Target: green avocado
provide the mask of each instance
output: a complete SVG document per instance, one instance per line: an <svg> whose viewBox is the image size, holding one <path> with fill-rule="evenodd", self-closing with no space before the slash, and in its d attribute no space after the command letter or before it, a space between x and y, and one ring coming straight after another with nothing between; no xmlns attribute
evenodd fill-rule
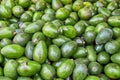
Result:
<svg viewBox="0 0 120 80"><path fill-rule="evenodd" d="M9 77L12 79L16 79L18 75L17 70L18 65L17 61L13 60L10 60L5 64L4 69L4 76Z"/></svg>
<svg viewBox="0 0 120 80"><path fill-rule="evenodd" d="M76 52L77 48L78 47L76 42L74 41L69 41L67 42L61 46L61 52L63 57L68 58L70 57Z"/></svg>
<svg viewBox="0 0 120 80"><path fill-rule="evenodd" d="M61 78L66 78L71 75L74 69L75 65L74 61L72 60L74 59L68 59L64 61L57 69L57 76Z"/></svg>
<svg viewBox="0 0 120 80"><path fill-rule="evenodd" d="M21 63L17 68L17 71L20 76L27 77L34 75L38 72L40 71L41 66L38 62L34 61L29 61Z"/></svg>
<svg viewBox="0 0 120 80"><path fill-rule="evenodd" d="M112 39L113 33L113 31L109 28L105 28L101 30L97 35L95 40L96 44L103 44L107 42L111 39Z"/></svg>
<svg viewBox="0 0 120 80"><path fill-rule="evenodd" d="M108 21L107 20L107 17L103 14L98 14L94 16L89 20L89 23L94 26L95 26L99 23Z"/></svg>
<svg viewBox="0 0 120 80"><path fill-rule="evenodd" d="M55 45L50 45L48 49L48 59L51 61L58 61L61 57L61 51L59 47Z"/></svg>
<svg viewBox="0 0 120 80"><path fill-rule="evenodd" d="M106 74L109 78L114 79L119 79L120 77L120 66L118 64L114 63L111 63L107 64L104 68L104 70L105 76ZM111 72L111 70L112 70L112 71Z"/></svg>
<svg viewBox="0 0 120 80"><path fill-rule="evenodd" d="M47 24L46 22L42 29L43 34L48 37L51 38L56 38L58 35L58 28L57 27L52 24L54 23L48 22Z"/></svg>
<svg viewBox="0 0 120 80"><path fill-rule="evenodd" d="M12 44L8 45L4 47L1 49L1 53L4 57L11 58L20 58L24 53L24 48L21 46L17 44Z"/></svg>
<svg viewBox="0 0 120 80"><path fill-rule="evenodd" d="M11 11L10 7L4 5L0 5L0 15L6 18L11 18L12 16L12 9Z"/></svg>
<svg viewBox="0 0 120 80"><path fill-rule="evenodd" d="M87 76L88 70L86 65L84 64L78 64L74 69L73 71L73 75L71 76L73 76L73 80L84 80Z"/></svg>
<svg viewBox="0 0 120 80"><path fill-rule="evenodd" d="M117 53L112 55L111 57L111 61L114 63L120 64L120 57L119 59L120 53L119 52Z"/></svg>
<svg viewBox="0 0 120 80"><path fill-rule="evenodd" d="M45 42L46 41L40 40L42 41L39 41L37 45L35 47L33 51L33 60L34 60L40 63L40 64L44 63L47 57L47 51L48 53L47 48L47 46Z"/></svg>
<svg viewBox="0 0 120 80"><path fill-rule="evenodd" d="M120 25L120 16L112 16L108 18L108 21L109 25L110 25L114 27L119 27Z"/></svg>
<svg viewBox="0 0 120 80"><path fill-rule="evenodd" d="M120 48L119 43L119 42L115 40L111 40L113 41L108 42L105 44L105 48L106 52L110 54L114 54L118 52Z"/></svg>
<svg viewBox="0 0 120 80"><path fill-rule="evenodd" d="M53 76L54 77L56 73L54 67L48 64L43 64L40 72L41 77L45 80L53 80Z"/></svg>

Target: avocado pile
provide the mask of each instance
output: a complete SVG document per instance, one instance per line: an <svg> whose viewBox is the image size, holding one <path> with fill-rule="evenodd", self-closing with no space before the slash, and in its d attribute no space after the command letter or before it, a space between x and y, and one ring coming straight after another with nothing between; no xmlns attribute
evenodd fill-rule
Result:
<svg viewBox="0 0 120 80"><path fill-rule="evenodd" d="M120 0L0 0L0 80L120 80Z"/></svg>

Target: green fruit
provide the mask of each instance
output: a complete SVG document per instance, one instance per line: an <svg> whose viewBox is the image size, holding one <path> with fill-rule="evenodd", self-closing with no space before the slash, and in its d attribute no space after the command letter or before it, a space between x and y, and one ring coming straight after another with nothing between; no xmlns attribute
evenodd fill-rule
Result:
<svg viewBox="0 0 120 80"><path fill-rule="evenodd" d="M67 18L65 21L65 25L70 25L74 26L76 23L76 21L72 18Z"/></svg>
<svg viewBox="0 0 120 80"><path fill-rule="evenodd" d="M12 8L16 5L15 4L14 0L4 0L2 1L4 2L5 1L5 3L2 3L2 2L0 3L10 8Z"/></svg>
<svg viewBox="0 0 120 80"><path fill-rule="evenodd" d="M111 61L115 63L120 64L120 60L119 55L120 57L120 53L115 53L117 54L113 54L111 57Z"/></svg>
<svg viewBox="0 0 120 80"><path fill-rule="evenodd" d="M21 57L24 53L24 48L17 44L12 44L8 45L2 48L1 50L1 54L6 57L9 58L17 58Z"/></svg>
<svg viewBox="0 0 120 80"><path fill-rule="evenodd" d="M59 8L63 7L63 5L61 1L59 0L52 0L52 7L54 10L58 10Z"/></svg>
<svg viewBox="0 0 120 80"><path fill-rule="evenodd" d="M110 40L112 38L113 34L112 30L109 28L105 28L101 30L97 35L95 40L96 42L96 44L103 44Z"/></svg>
<svg viewBox="0 0 120 80"><path fill-rule="evenodd" d="M9 21L0 21L0 28L7 27L10 25Z"/></svg>
<svg viewBox="0 0 120 80"><path fill-rule="evenodd" d="M24 10L21 6L17 5L18 6L14 6L12 9L12 13L13 11L14 16L19 17L23 14Z"/></svg>
<svg viewBox="0 0 120 80"><path fill-rule="evenodd" d="M72 77L73 75L73 80L84 80L85 78L86 77L87 77L88 70L86 65L84 64L79 64L74 68L73 73Z"/></svg>
<svg viewBox="0 0 120 80"><path fill-rule="evenodd" d="M68 42L67 42L61 46L61 52L63 57L69 58L70 57L76 52L77 48L77 43L74 41L70 41Z"/></svg>
<svg viewBox="0 0 120 80"><path fill-rule="evenodd" d="M61 56L61 52L58 46L54 45L50 45L48 49L48 59L51 61L58 61L59 60Z"/></svg>
<svg viewBox="0 0 120 80"><path fill-rule="evenodd" d="M30 6L31 2L30 0L19 0L18 3L20 5L24 8L26 8Z"/></svg>
<svg viewBox="0 0 120 80"><path fill-rule="evenodd" d="M86 20L90 19L91 16L92 18L92 12L89 8L85 7L83 8L82 8L78 11L78 15L80 18L81 19Z"/></svg>
<svg viewBox="0 0 120 80"><path fill-rule="evenodd" d="M89 21L90 24L94 26L98 24L98 23L105 22L107 21L107 17L105 15L101 14L96 14L98 15L93 16Z"/></svg>
<svg viewBox="0 0 120 80"><path fill-rule="evenodd" d="M66 78L71 75L75 65L73 60L72 59L68 59L64 61L57 69L57 76L61 78Z"/></svg>
<svg viewBox="0 0 120 80"><path fill-rule="evenodd" d="M99 53L98 53L97 57L97 61L101 64L105 64L109 63L110 59L110 55L107 53L103 51Z"/></svg>
<svg viewBox="0 0 120 80"><path fill-rule="evenodd" d="M0 47L3 47L8 45L12 43L12 41L11 40L7 38L3 38L0 42Z"/></svg>
<svg viewBox="0 0 120 80"><path fill-rule="evenodd" d="M37 21L32 23L27 26L24 31L27 33L34 33L38 31L40 31L43 26L45 22L41 20L39 20Z"/></svg>
<svg viewBox="0 0 120 80"><path fill-rule="evenodd" d="M74 53L73 57L76 58L80 58L88 56L87 55L87 50L86 49L82 47L78 47L77 51Z"/></svg>
<svg viewBox="0 0 120 80"><path fill-rule="evenodd" d="M16 35L15 35L13 39L13 42L16 44L18 44L22 46L25 46L31 38L29 34L25 33L20 33Z"/></svg>
<svg viewBox="0 0 120 80"><path fill-rule="evenodd" d="M46 40L46 39L45 35L41 32L37 32L33 34L32 38L32 42L35 44L36 44L41 40Z"/></svg>
<svg viewBox="0 0 120 80"><path fill-rule="evenodd" d="M119 27L120 25L120 16L112 16L108 18L108 22L111 26L115 27Z"/></svg>
<svg viewBox="0 0 120 80"><path fill-rule="evenodd" d="M42 41L39 41L37 45L35 47L33 53L33 60L34 60L42 64L43 63L44 63L47 57L47 46L45 42L46 41L40 40Z"/></svg>
<svg viewBox="0 0 120 80"><path fill-rule="evenodd" d="M35 12L33 16L33 21L35 21L40 20L43 14L41 13L43 12L37 11L39 12Z"/></svg>
<svg viewBox="0 0 120 80"><path fill-rule="evenodd" d="M84 40L85 40L87 44L91 44L95 41L96 35L96 33L92 31L88 31L84 33Z"/></svg>
<svg viewBox="0 0 120 80"><path fill-rule="evenodd" d="M71 40L65 36L61 35L60 35L56 38L52 39L53 44L56 44L54 45L60 46L69 41Z"/></svg>
<svg viewBox="0 0 120 80"><path fill-rule="evenodd" d="M48 64L43 64L40 72L41 77L45 80L53 80L53 76L54 77L56 72L55 71L54 67Z"/></svg>
<svg viewBox="0 0 120 80"><path fill-rule="evenodd" d="M62 25L59 29L59 32L69 38L75 38L77 34L77 32L75 28L73 26L69 25L65 25L63 27Z"/></svg>
<svg viewBox="0 0 120 80"><path fill-rule="evenodd" d="M7 38L12 38L14 35L14 31L9 27L3 27L5 28L0 28L0 39Z"/></svg>
<svg viewBox="0 0 120 80"><path fill-rule="evenodd" d="M48 37L50 38L54 38L58 36L58 34L57 27L53 25L53 23L48 22L47 24L46 22L42 29L43 34Z"/></svg>
<svg viewBox="0 0 120 80"><path fill-rule="evenodd" d="M9 77L12 79L16 79L18 75L17 71L18 63L14 60L10 60L5 64L4 69L4 76Z"/></svg>
<svg viewBox="0 0 120 80"><path fill-rule="evenodd" d="M111 15L111 11L106 8L102 7L98 8L98 10L99 14L103 14L108 17Z"/></svg>
<svg viewBox="0 0 120 80"><path fill-rule="evenodd" d="M39 0L37 1L36 2L36 10L44 10L46 8L46 4L45 0Z"/></svg>
<svg viewBox="0 0 120 80"><path fill-rule="evenodd" d="M105 45L105 48L106 52L110 54L114 54L118 52L120 48L119 43L118 41L113 40L109 42L108 41Z"/></svg>
<svg viewBox="0 0 120 80"><path fill-rule="evenodd" d="M79 20L77 12L71 12L69 16L71 17L69 18L75 19L73 20L78 21Z"/></svg>
<svg viewBox="0 0 120 80"><path fill-rule="evenodd" d="M64 5L72 3L72 0L61 0L61 1Z"/></svg>
<svg viewBox="0 0 120 80"><path fill-rule="evenodd" d="M104 45L102 44L100 45L95 45L95 51L98 53L104 50Z"/></svg>
<svg viewBox="0 0 120 80"><path fill-rule="evenodd" d="M89 60L90 61L96 61L97 57L96 50L95 52L94 46L86 46L87 51L88 53L87 57Z"/></svg>
<svg viewBox="0 0 120 80"><path fill-rule="evenodd" d="M95 28L95 31L97 34L100 33L101 30L105 28L109 28L109 26L106 22L102 22L98 24L97 24Z"/></svg>
<svg viewBox="0 0 120 80"><path fill-rule="evenodd" d="M57 18L61 20L66 20L64 19L68 18L69 14L70 14L69 10L68 10L65 8L61 8L57 10L56 13L56 18Z"/></svg>
<svg viewBox="0 0 120 80"><path fill-rule="evenodd" d="M8 7L4 5L0 5L0 15L4 17L5 18L11 18L12 16L12 10Z"/></svg>
<svg viewBox="0 0 120 80"><path fill-rule="evenodd" d="M114 79L119 79L120 77L120 66L118 64L114 63L111 63L107 64L104 68L104 72L109 78Z"/></svg>
<svg viewBox="0 0 120 80"><path fill-rule="evenodd" d="M91 76L87 76L85 80L100 80L100 78L99 77L90 75Z"/></svg>
<svg viewBox="0 0 120 80"><path fill-rule="evenodd" d="M117 2L113 1L112 1L107 5L107 9L111 11L116 10L114 9L118 8L118 6Z"/></svg>
<svg viewBox="0 0 120 80"><path fill-rule="evenodd" d="M77 35L81 35L85 30L87 25L86 21L81 20L77 22L74 26L77 32Z"/></svg>
<svg viewBox="0 0 120 80"><path fill-rule="evenodd" d="M32 20L32 16L26 12L25 12L20 16L20 20L23 22L31 22Z"/></svg>
<svg viewBox="0 0 120 80"><path fill-rule="evenodd" d="M95 75L97 75L101 73L103 69L102 65L96 62L90 62L88 66L88 70L90 74Z"/></svg>
<svg viewBox="0 0 120 80"><path fill-rule="evenodd" d="M64 8L71 12L72 10L72 4L68 4L64 6Z"/></svg>
<svg viewBox="0 0 120 80"><path fill-rule="evenodd" d="M83 6L83 1L81 0L76 0L73 4L72 9L75 11L79 11L82 7L83 9L84 4Z"/></svg>
<svg viewBox="0 0 120 80"><path fill-rule="evenodd" d="M27 61L29 62L24 62L19 65L17 69L18 74L21 76L23 76L28 77L33 75L40 71L41 65L38 63L34 61Z"/></svg>
<svg viewBox="0 0 120 80"><path fill-rule="evenodd" d="M26 45L25 50L25 56L30 59L34 58L33 57L33 54L34 46L33 42L29 41Z"/></svg>

